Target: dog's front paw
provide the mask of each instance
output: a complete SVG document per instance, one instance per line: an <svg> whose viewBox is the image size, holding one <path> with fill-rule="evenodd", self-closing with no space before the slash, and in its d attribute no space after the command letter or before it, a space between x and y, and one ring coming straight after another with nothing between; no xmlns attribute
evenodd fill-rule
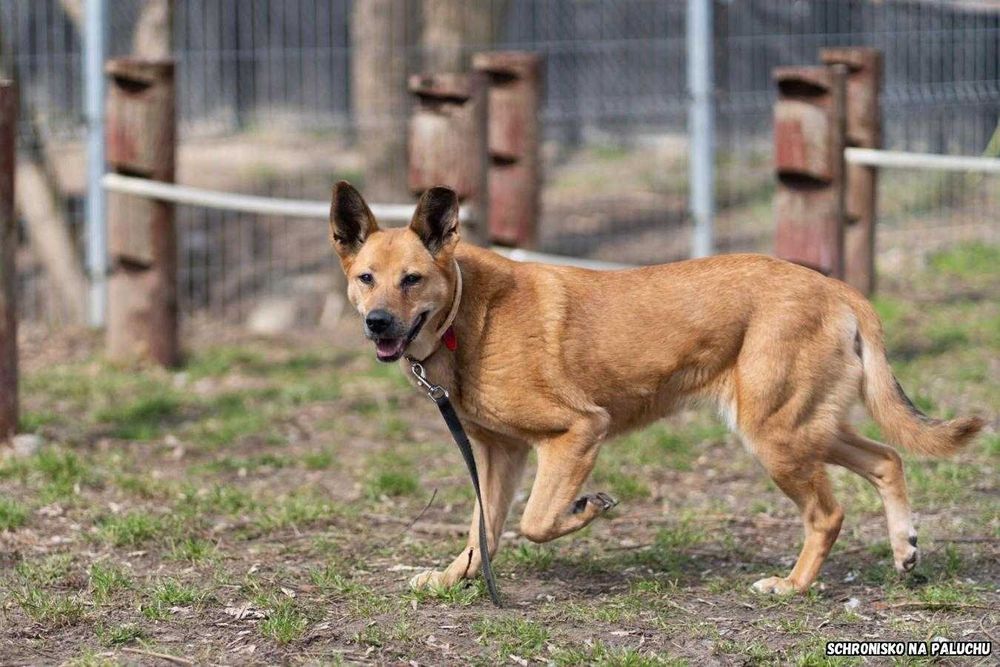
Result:
<svg viewBox="0 0 1000 667"><path fill-rule="evenodd" d="M409 583L409 587L414 590L434 588L443 588L450 585L445 572L429 570L411 577Z"/></svg>
<svg viewBox="0 0 1000 667"><path fill-rule="evenodd" d="M572 514L579 514L585 511L589 505L593 505L599 512L605 512L615 507L619 502L609 495L603 492L585 495L577 499L572 506Z"/></svg>
<svg viewBox="0 0 1000 667"><path fill-rule="evenodd" d="M751 588L756 592L762 594L766 594L785 595L799 591L799 587L788 578L778 577L775 576L762 579L754 583Z"/></svg>

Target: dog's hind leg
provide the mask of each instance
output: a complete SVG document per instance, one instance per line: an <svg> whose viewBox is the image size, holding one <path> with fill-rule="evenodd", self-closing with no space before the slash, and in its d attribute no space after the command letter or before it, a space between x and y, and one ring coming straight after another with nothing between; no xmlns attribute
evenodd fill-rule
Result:
<svg viewBox="0 0 1000 667"><path fill-rule="evenodd" d="M829 462L846 468L862 476L874 486L883 500L890 539L893 550L896 569L901 572L909 571L916 565L918 558L917 535L912 522L912 516L905 483L901 458L896 451L887 446L861 436L845 424L839 432L836 440L826 456Z"/></svg>
<svg viewBox="0 0 1000 667"><path fill-rule="evenodd" d="M472 437L483 499L486 506L487 537L491 556L496 552L504 524L527 458L529 446L525 443L487 432L468 426L467 430ZM479 516L480 508L477 501L472 515L467 546L444 571L428 571L414 576L410 581L411 588L421 588L433 586L446 587L453 585L462 579L475 577L480 569L481 559L479 544Z"/></svg>
<svg viewBox="0 0 1000 667"><path fill-rule="evenodd" d="M798 560L788 577L770 577L759 580L752 586L757 592L782 594L796 591L805 592L815 579L825 559L838 536L843 518L843 511L833 496L830 482L823 464L819 462L794 461L761 455L761 460L779 488L794 501L801 511L805 530L805 538ZM773 451L781 451L776 446Z"/></svg>
<svg viewBox="0 0 1000 667"><path fill-rule="evenodd" d="M593 469L601 442L607 430L608 419L603 411L577 421L567 432L538 444L538 468L531 492L520 523L520 533L533 542L546 542L584 527L601 514L615 506L616 501L606 494L600 493L578 497L581 488Z"/></svg>

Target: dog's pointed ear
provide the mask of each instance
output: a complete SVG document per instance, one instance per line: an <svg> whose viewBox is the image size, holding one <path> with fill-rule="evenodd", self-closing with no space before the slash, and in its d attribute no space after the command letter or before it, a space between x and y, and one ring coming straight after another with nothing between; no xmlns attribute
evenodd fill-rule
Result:
<svg viewBox="0 0 1000 667"><path fill-rule="evenodd" d="M418 235L429 252L435 256L444 249L453 248L459 239L459 202L455 191L448 187L438 186L429 189L422 195L408 228Z"/></svg>
<svg viewBox="0 0 1000 667"><path fill-rule="evenodd" d="M345 181L340 181L334 186L330 213L330 239L334 249L343 260L356 254L368 237L379 229L374 216L359 192L352 185Z"/></svg>

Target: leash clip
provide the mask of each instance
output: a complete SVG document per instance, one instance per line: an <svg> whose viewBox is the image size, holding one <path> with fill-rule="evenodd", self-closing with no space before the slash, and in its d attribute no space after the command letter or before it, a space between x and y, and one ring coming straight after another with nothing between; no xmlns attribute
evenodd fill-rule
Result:
<svg viewBox="0 0 1000 667"><path fill-rule="evenodd" d="M411 371L420 386L426 390L428 397L435 401L449 397L448 391L439 385L433 384L427 380L423 366L418 362L411 363Z"/></svg>

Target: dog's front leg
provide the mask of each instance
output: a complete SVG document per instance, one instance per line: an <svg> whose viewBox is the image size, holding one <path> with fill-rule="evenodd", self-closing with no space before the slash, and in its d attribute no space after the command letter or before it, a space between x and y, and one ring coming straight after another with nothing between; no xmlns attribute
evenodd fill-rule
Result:
<svg viewBox="0 0 1000 667"><path fill-rule="evenodd" d="M523 470L529 449L526 443L521 442L471 427L467 428L473 440L483 499L486 506L487 537L491 556L496 553L502 531L512 500ZM415 588L452 586L464 578L471 578L476 576L480 568L481 559L479 545L479 505L477 501L472 515L467 546L444 571L427 571L417 575L410 580L410 587Z"/></svg>
<svg viewBox="0 0 1000 667"><path fill-rule="evenodd" d="M601 442L606 434L608 422L607 413L601 411L581 418L562 435L538 443L538 469L520 525L521 534L533 542L546 542L582 528L616 505L617 501L603 492L578 497L581 488L593 469Z"/></svg>

